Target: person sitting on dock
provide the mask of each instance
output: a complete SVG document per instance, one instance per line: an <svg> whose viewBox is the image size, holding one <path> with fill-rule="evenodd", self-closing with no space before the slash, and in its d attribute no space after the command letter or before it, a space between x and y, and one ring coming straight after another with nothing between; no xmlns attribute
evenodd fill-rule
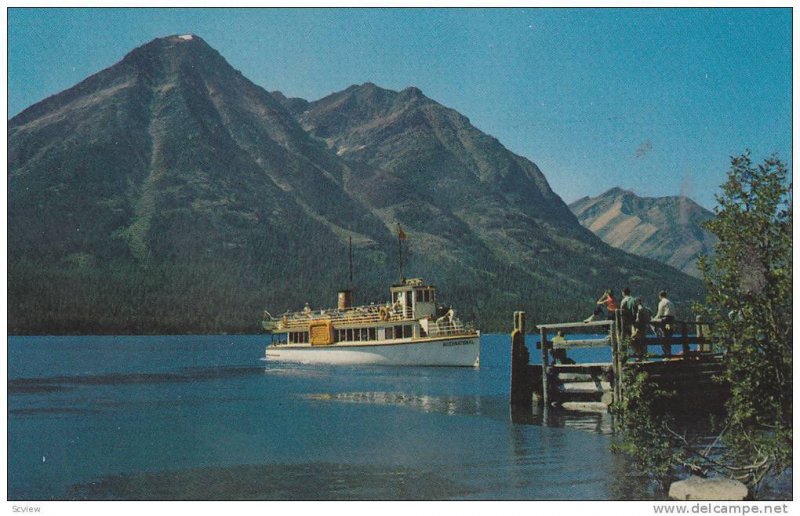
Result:
<svg viewBox="0 0 800 516"><path fill-rule="evenodd" d="M583 321L589 323L590 321L602 319L603 313L603 306L605 306L607 311L607 320L614 320L614 314L617 309L617 304L613 294L613 290L607 289L601 297L596 302L596 306L593 315Z"/></svg>
<svg viewBox="0 0 800 516"><path fill-rule="evenodd" d="M663 290L659 292L659 302L656 315L651 322L657 335L662 338L667 339L671 337L674 330L673 323L675 319L675 309L673 304L667 297L666 291ZM662 343L662 349L665 356L671 356L671 345L667 343Z"/></svg>
<svg viewBox="0 0 800 516"><path fill-rule="evenodd" d="M561 348L551 349L551 355L553 359L554 364L564 365L575 364L575 360L568 357L565 349ZM554 341L555 344L555 338Z"/></svg>
<svg viewBox="0 0 800 516"><path fill-rule="evenodd" d="M563 334L563 331L559 330L556 335L552 340L552 344L555 345L564 345L566 344L566 340Z"/></svg>

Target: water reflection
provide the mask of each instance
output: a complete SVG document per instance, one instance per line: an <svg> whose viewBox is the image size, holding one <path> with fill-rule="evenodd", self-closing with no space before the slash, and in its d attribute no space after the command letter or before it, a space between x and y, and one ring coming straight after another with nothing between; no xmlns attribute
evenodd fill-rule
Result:
<svg viewBox="0 0 800 516"><path fill-rule="evenodd" d="M512 422L519 424L535 425L562 428L568 428L606 435L613 434L613 418L604 405L598 404L575 404L568 407L548 407L535 405L529 408L510 405L510 413Z"/></svg>
<svg viewBox="0 0 800 516"><path fill-rule="evenodd" d="M334 402L400 406L429 413L486 417L498 420L508 420L517 425L532 425L574 429L597 434L611 435L614 420L603 405L584 404L563 408L533 406L528 408L509 405L507 398L496 396L443 396L421 395L398 392L341 392L339 393L313 393L299 395L303 399L315 402Z"/></svg>
<svg viewBox="0 0 800 516"><path fill-rule="evenodd" d="M398 392L346 392L344 393L315 393L299 395L304 399L314 401L333 401L338 402L401 406L419 410L426 413L441 413L451 415L468 415L479 416L484 415L483 407L486 403L481 396L443 396L417 395Z"/></svg>

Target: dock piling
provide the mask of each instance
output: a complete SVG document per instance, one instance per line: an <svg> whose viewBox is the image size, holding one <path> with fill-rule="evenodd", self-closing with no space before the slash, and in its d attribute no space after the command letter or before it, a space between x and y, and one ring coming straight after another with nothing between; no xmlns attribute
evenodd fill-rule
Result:
<svg viewBox="0 0 800 516"><path fill-rule="evenodd" d="M547 339L547 332L545 328L540 328L540 336L541 340L540 342L542 366L542 397L544 405L548 406L550 401L549 382L550 371L548 365L548 349L549 347Z"/></svg>
<svg viewBox="0 0 800 516"><path fill-rule="evenodd" d="M531 371L532 366L529 365L530 357L529 351L525 343L526 327L526 312L517 310L514 314L514 329L511 334L512 346L510 403L515 406L522 406L530 410L531 406L534 387L534 383L538 378L535 373Z"/></svg>

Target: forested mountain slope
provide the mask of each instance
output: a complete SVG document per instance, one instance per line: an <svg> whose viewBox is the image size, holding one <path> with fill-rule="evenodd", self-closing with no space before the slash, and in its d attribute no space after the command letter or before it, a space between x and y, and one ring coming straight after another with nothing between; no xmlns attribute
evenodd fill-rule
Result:
<svg viewBox="0 0 800 516"><path fill-rule="evenodd" d="M604 287L628 284L644 294L670 287L680 299L698 295L700 284L669 268L613 249L582 227L533 163L508 151L498 141L474 128L464 116L427 98L414 87L396 93L370 84L355 86L315 102L270 93L246 79L198 36L174 36L155 40L131 52L117 64L25 110L8 122L8 238L9 332L14 333L64 333L257 332L261 312L333 305L336 290L347 284L347 237L353 237L358 302L384 301L389 283L397 280L397 223L408 233L406 276L423 276L440 286L440 296L483 329L507 329L513 309L527 309L535 322L581 316Z"/></svg>

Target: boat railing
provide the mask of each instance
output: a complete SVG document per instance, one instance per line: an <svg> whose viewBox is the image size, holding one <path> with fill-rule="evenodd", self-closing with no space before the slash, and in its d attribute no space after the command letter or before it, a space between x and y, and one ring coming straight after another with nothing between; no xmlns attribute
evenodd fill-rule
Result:
<svg viewBox="0 0 800 516"><path fill-rule="evenodd" d="M402 309L396 309L382 305L371 305L351 308L344 310L334 309L315 311L304 311L284 314L277 322L277 330L305 329L312 321L329 321L333 323L358 325L394 321L400 322L412 320L411 313L403 313Z"/></svg>
<svg viewBox="0 0 800 516"><path fill-rule="evenodd" d="M466 325L459 320L456 319L452 321L430 322L428 326L428 336L432 337L470 333L474 331L470 325Z"/></svg>

